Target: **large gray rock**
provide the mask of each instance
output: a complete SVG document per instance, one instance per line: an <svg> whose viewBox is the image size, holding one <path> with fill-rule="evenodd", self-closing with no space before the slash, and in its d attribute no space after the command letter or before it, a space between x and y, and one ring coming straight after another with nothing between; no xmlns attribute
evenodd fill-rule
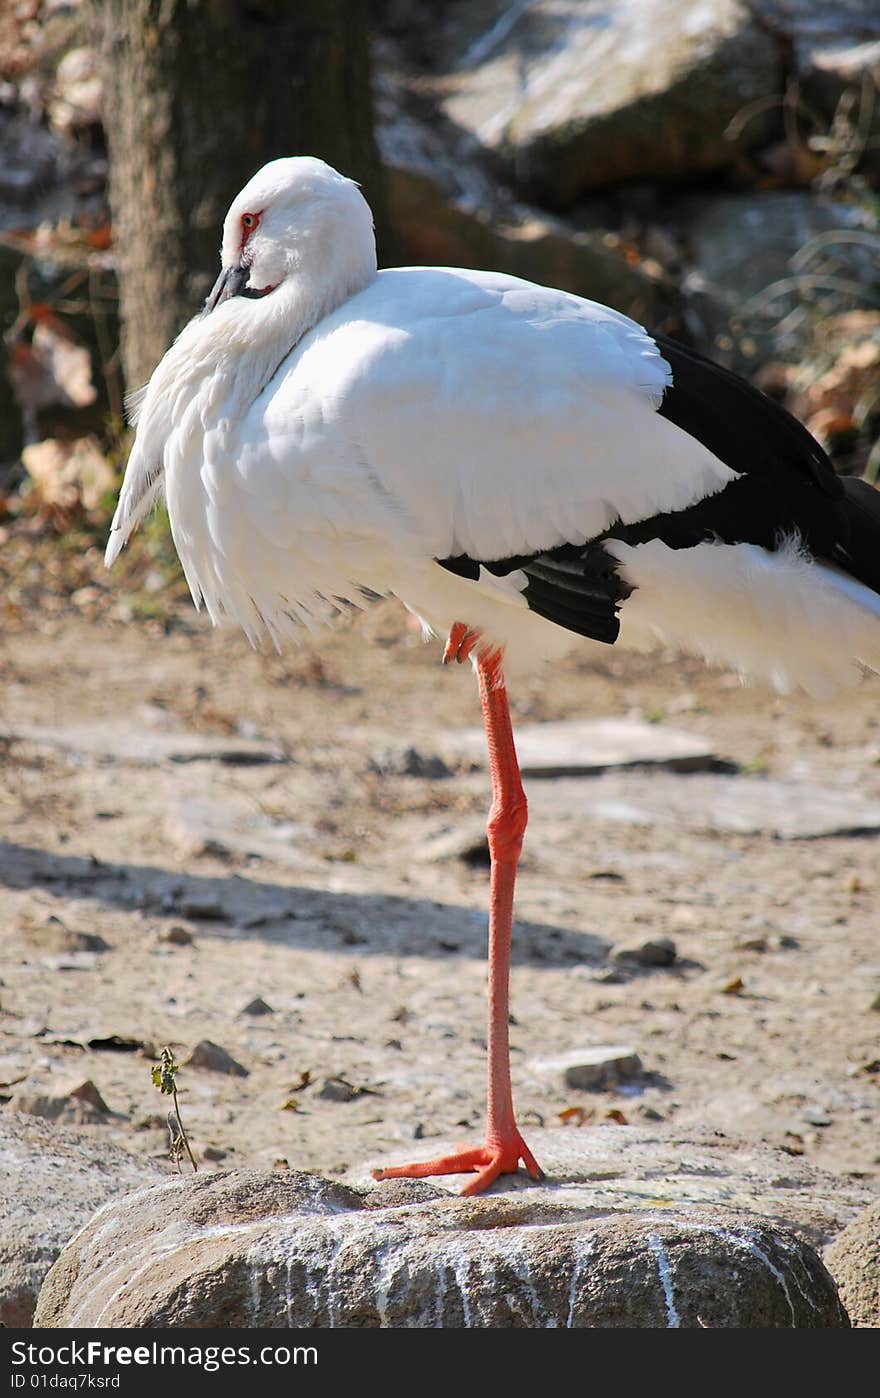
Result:
<svg viewBox="0 0 880 1398"><path fill-rule="evenodd" d="M522 725L517 728L516 741L520 769L524 776L549 778L593 774L616 768L644 767L689 772L712 770L721 760L716 750L704 738L675 728L631 719L608 718L595 720L565 720ZM441 742L451 761L463 758L484 767L488 765L485 732L481 729L470 728L442 734Z"/></svg>
<svg viewBox="0 0 880 1398"><path fill-rule="evenodd" d="M96 1207L107 1200L165 1178L167 1173L156 1165L105 1142L101 1133L55 1127L37 1118L7 1111L0 1113L0 1324L10 1327L29 1326L43 1278L69 1238L92 1216Z"/></svg>
<svg viewBox="0 0 880 1398"><path fill-rule="evenodd" d="M850 39L872 35L880 36L880 12L865 0L750 0L751 7L762 21L801 43Z"/></svg>
<svg viewBox="0 0 880 1398"><path fill-rule="evenodd" d="M861 124L867 140L869 161L876 169L877 153L869 148L880 127L877 96L880 91L880 36L868 41L854 42L847 39L816 44L807 48L800 58L805 95L832 117L844 97L848 99L848 117L856 131ZM876 31L880 35L880 21Z"/></svg>
<svg viewBox="0 0 880 1398"><path fill-rule="evenodd" d="M751 194L690 197L679 204L679 215L687 230L693 266L684 284L692 327L714 355L741 371L775 354L798 351L810 329L792 316L797 331L786 340L778 325L789 312L811 306L816 290L809 278L819 270L808 256L811 240L840 231L862 230L867 241L840 245L845 264L834 269L840 279L869 284L877 253L864 215L856 208L798 191L772 191ZM834 245L824 248L825 263Z"/></svg>
<svg viewBox="0 0 880 1398"><path fill-rule="evenodd" d="M566 1189L558 1190L555 1206L531 1202L526 1194L453 1200L423 1182L403 1181L361 1192L302 1173L230 1172L175 1180L104 1207L66 1249L44 1284L35 1320L41 1327L312 1327L329 1328L840 1327L849 1324L830 1277L810 1245L756 1217L707 1208L676 1216L659 1203L639 1214L601 1215L573 1204Z"/></svg>
<svg viewBox="0 0 880 1398"><path fill-rule="evenodd" d="M861 123L869 142L880 130L880 8L863 0L751 0L752 7L761 20L785 38L791 52L794 70L806 101L830 118L843 97L852 94L849 116L854 128ZM876 148L867 155L876 167L878 157Z"/></svg>
<svg viewBox="0 0 880 1398"><path fill-rule="evenodd" d="M161 729L157 727L155 717L145 715L145 722L129 725L123 723L105 724L19 725L13 730L0 730L0 737L9 742L60 750L98 761L126 762L133 765L160 766L166 763L216 762L237 766L249 766L287 761L280 746L258 739L244 738L230 739L205 736L181 727L177 730L165 720Z"/></svg>
<svg viewBox="0 0 880 1398"><path fill-rule="evenodd" d="M584 823L593 821L668 828L671 821L684 829L742 834L768 834L779 839L801 840L871 834L880 831L880 801L851 790L851 786L814 783L793 778L779 779L759 776L695 773L685 780L667 772L611 771L593 778L562 778L552 783L531 781L527 790L536 838L540 837L542 813L557 819L562 811L567 819Z"/></svg>
<svg viewBox="0 0 880 1398"><path fill-rule="evenodd" d="M512 200L480 169L472 143L462 143L448 123L438 122L436 110L411 109L406 84L387 72L380 81L377 97L377 139L383 163L388 207L401 261L417 265L455 266L499 271L605 302L645 323L668 322L677 315L678 296L666 280L628 262L621 249L608 245L614 241L600 231L578 230L532 206Z"/></svg>
<svg viewBox="0 0 880 1398"><path fill-rule="evenodd" d="M689 0L539 0L517 8L514 23L498 23L470 47L448 80L445 114L480 142L519 193L556 207L570 205L585 191L632 178L679 178L730 166L747 144L758 142L768 127L766 114L744 125L736 139L729 139L728 124L746 105L782 91L781 50L771 31L756 22L746 4L731 0L696 6Z"/></svg>
<svg viewBox="0 0 880 1398"><path fill-rule="evenodd" d="M110 1110L93 1081L89 1080L76 1082L54 1093L42 1093L30 1091L26 1088L17 1090L11 1097L9 1109L21 1113L70 1124L81 1125L102 1124L109 1118Z"/></svg>
<svg viewBox="0 0 880 1398"><path fill-rule="evenodd" d="M880 1200L863 1211L846 1227L826 1250L825 1261L839 1288L841 1296L855 1325L880 1329Z"/></svg>
<svg viewBox="0 0 880 1398"><path fill-rule="evenodd" d="M548 1178L541 1184L530 1183L522 1173L501 1178L492 1191L514 1195L535 1210L571 1210L591 1217L594 1213L625 1214L661 1207L682 1220L698 1209L746 1214L799 1233L816 1245L825 1245L875 1199L875 1192L854 1182L842 1180L810 1165L807 1160L764 1146L749 1145L716 1131L683 1130L653 1124L650 1129L630 1125L543 1129L527 1128L527 1141ZM469 1177L445 1176L430 1182L455 1196ZM421 1142L421 1155L426 1159L452 1149L453 1142ZM361 1189L372 1183L368 1167L349 1172L350 1183ZM385 1157L369 1165L394 1163Z"/></svg>
<svg viewBox="0 0 880 1398"><path fill-rule="evenodd" d="M642 1062L635 1050L626 1046L593 1046L572 1050L552 1058L533 1059L530 1064L531 1071L563 1087L578 1090L601 1090L635 1078L642 1072Z"/></svg>

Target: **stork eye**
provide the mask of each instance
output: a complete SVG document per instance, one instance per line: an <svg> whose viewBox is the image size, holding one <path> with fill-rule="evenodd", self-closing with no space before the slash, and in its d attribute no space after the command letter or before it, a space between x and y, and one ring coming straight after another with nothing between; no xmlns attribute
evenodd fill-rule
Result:
<svg viewBox="0 0 880 1398"><path fill-rule="evenodd" d="M259 214L246 213L241 216L241 222L243 230L247 233L252 232L258 226L260 219Z"/></svg>

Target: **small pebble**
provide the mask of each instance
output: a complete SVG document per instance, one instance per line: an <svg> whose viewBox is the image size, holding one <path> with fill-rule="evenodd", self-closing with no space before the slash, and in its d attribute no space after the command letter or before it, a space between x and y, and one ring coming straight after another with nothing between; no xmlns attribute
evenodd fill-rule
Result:
<svg viewBox="0 0 880 1398"><path fill-rule="evenodd" d="M440 757L434 754L424 754L414 747L408 747L404 749L390 749L371 760L368 765L369 770L380 775L405 776L436 780L449 778L451 774L450 769Z"/></svg>
<svg viewBox="0 0 880 1398"><path fill-rule="evenodd" d="M26 934L29 941L50 952L81 952L100 953L110 950L109 944L98 934L84 932L66 927L54 914L48 918L44 926L28 929Z"/></svg>
<svg viewBox="0 0 880 1398"><path fill-rule="evenodd" d="M640 1104L638 1108L639 1115L645 1120L654 1121L661 1121L665 1119L662 1113L653 1107L647 1104Z"/></svg>
<svg viewBox="0 0 880 1398"><path fill-rule="evenodd" d="M553 1058L534 1060L531 1065L534 1071L545 1077L559 1077L566 1088L578 1090L599 1090L636 1077L642 1070L642 1060L633 1048L621 1046L598 1046L568 1052Z"/></svg>
<svg viewBox="0 0 880 1398"><path fill-rule="evenodd" d="M588 978L598 984L620 984L625 982L626 978L621 969L614 967L609 967L593 971L589 971ZM575 968L578 970L582 968Z"/></svg>
<svg viewBox="0 0 880 1398"><path fill-rule="evenodd" d="M359 1095L358 1089L342 1077L332 1077L325 1080L318 1094L321 1099L337 1102L349 1102Z"/></svg>
<svg viewBox="0 0 880 1398"><path fill-rule="evenodd" d="M184 1065L239 1077L249 1077L249 1071L229 1054L224 1048L206 1039L197 1043L188 1058L184 1060Z"/></svg>
<svg viewBox="0 0 880 1398"><path fill-rule="evenodd" d="M110 1110L94 1082L88 1079L55 1093L49 1094L21 1091L14 1094L10 1104L12 1109L49 1120L60 1120L76 1124L88 1124L100 1121L110 1115Z"/></svg>
<svg viewBox="0 0 880 1398"><path fill-rule="evenodd" d="M241 1008L238 1014L243 1015L262 1016L276 1013L274 1010L261 996L256 996Z"/></svg>
<svg viewBox="0 0 880 1398"><path fill-rule="evenodd" d="M671 937L662 936L614 947L611 952L611 959L617 963L632 964L648 967L668 967L676 962L677 952L676 944Z"/></svg>
<svg viewBox="0 0 880 1398"><path fill-rule="evenodd" d="M736 942L734 947L739 951L748 951L758 953L766 953L769 947L769 943L767 937L763 935L759 935L741 939Z"/></svg>
<svg viewBox="0 0 880 1398"><path fill-rule="evenodd" d="M159 1056L154 1044L136 1037L114 1033L109 1034L94 1035L87 1038L86 1045L90 1050L99 1052L138 1053L153 1059Z"/></svg>
<svg viewBox="0 0 880 1398"><path fill-rule="evenodd" d="M194 944L193 934L185 927L179 924L173 924L159 931L157 940L162 943L181 946Z"/></svg>
<svg viewBox="0 0 880 1398"><path fill-rule="evenodd" d="M745 988L745 983L741 977L736 976L723 983L720 987L720 993L728 995L736 995L741 993Z"/></svg>

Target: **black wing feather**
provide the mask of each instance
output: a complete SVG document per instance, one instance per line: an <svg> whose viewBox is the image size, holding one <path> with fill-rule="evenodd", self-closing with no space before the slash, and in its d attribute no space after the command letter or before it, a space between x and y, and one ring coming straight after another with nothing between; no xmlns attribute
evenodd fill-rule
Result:
<svg viewBox="0 0 880 1398"><path fill-rule="evenodd" d="M880 494L865 482L838 477L826 453L797 419L745 380L689 348L658 335L655 342L672 369L673 382L656 411L698 441L739 475L735 481L686 509L655 515L633 524L616 523L584 546L567 544L539 553L496 560L475 560L464 554L437 562L465 578L478 579L481 565L499 577L520 569L528 580L522 594L530 608L549 620L592 639L613 643L619 633L619 608L632 590L619 574L617 561L602 548L608 538L638 545L658 538L673 549L686 549L707 541L756 544L772 551L794 535L815 558L828 561L880 593Z"/></svg>

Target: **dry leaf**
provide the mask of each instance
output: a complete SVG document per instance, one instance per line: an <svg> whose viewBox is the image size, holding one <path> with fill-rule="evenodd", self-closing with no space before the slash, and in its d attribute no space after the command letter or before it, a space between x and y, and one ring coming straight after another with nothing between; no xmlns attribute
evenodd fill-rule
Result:
<svg viewBox="0 0 880 1398"><path fill-rule="evenodd" d="M102 123L103 88L100 55L90 47L83 46L69 50L58 64L53 93L48 105L49 125L62 135Z"/></svg>
<svg viewBox="0 0 880 1398"><path fill-rule="evenodd" d="M564 1126L569 1126L580 1127L584 1125L594 1117L594 1109L590 1107L574 1106L557 1113Z"/></svg>
<svg viewBox="0 0 880 1398"><path fill-rule="evenodd" d="M97 394L92 378L91 358L88 350L74 341L60 320L45 307L34 305L29 313L36 322L31 341L17 340L9 346L8 373L16 399L22 410L32 412L52 406L85 407L95 402Z"/></svg>
<svg viewBox="0 0 880 1398"><path fill-rule="evenodd" d="M85 240L89 247L99 251L106 251L112 244L112 231L111 226L107 221L87 231L84 235Z"/></svg>
<svg viewBox="0 0 880 1398"><path fill-rule="evenodd" d="M66 510L80 507L90 511L98 508L104 495L113 488L115 478L95 436L89 435L67 442L51 438L25 447L22 452L22 460L43 503L48 506Z"/></svg>

